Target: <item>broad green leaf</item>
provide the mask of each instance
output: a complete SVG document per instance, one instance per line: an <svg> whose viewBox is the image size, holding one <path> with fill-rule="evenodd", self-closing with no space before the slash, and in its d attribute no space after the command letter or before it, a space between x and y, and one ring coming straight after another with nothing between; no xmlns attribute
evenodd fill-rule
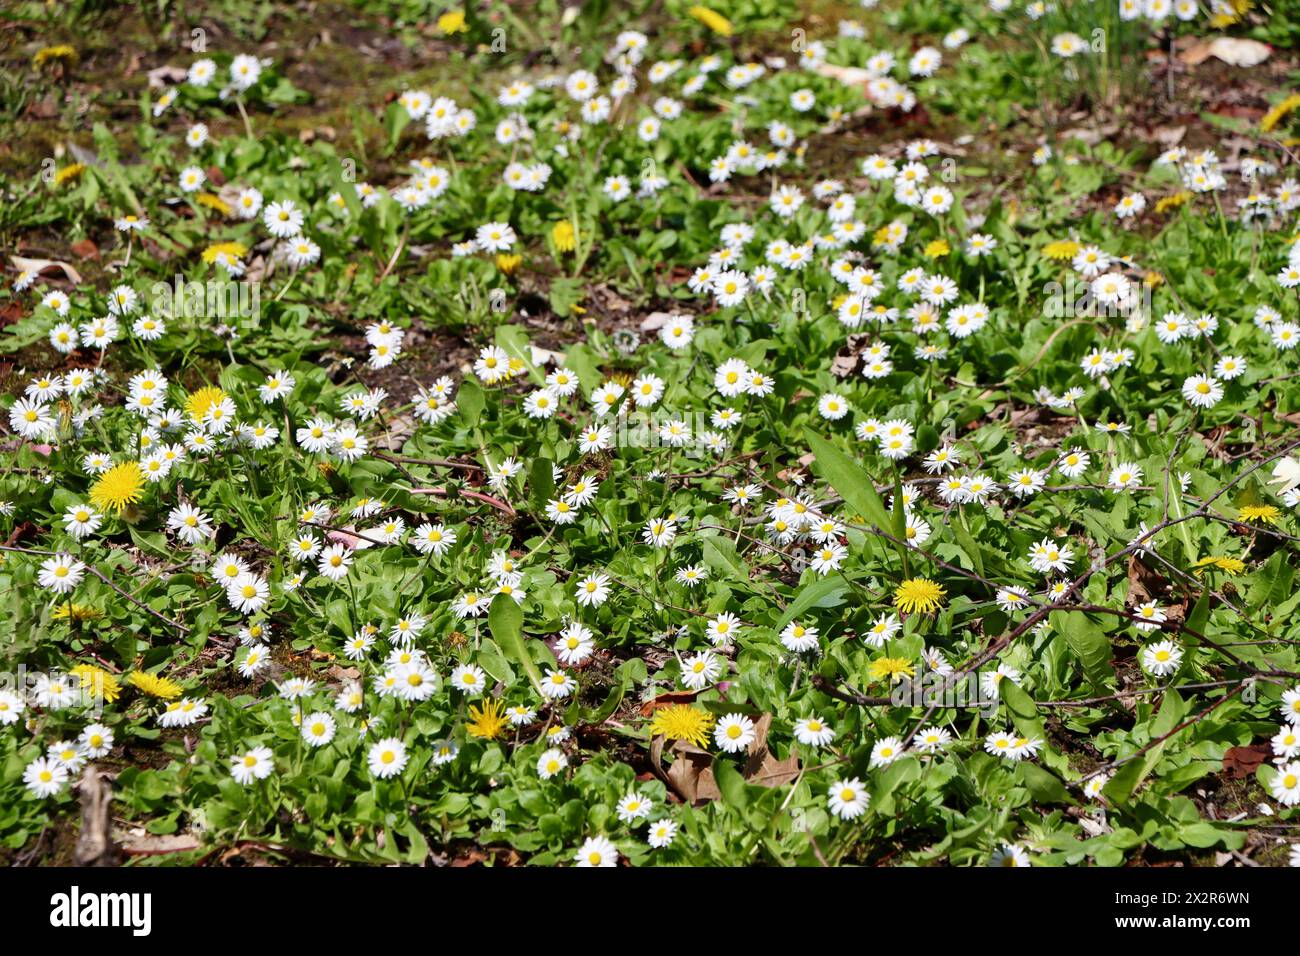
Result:
<svg viewBox="0 0 1300 956"><path fill-rule="evenodd" d="M809 431L807 437L815 458L815 466L818 472L844 500L846 504L865 520L868 525L880 530L888 530L893 526L890 517L869 473L860 465L821 436Z"/></svg>
<svg viewBox="0 0 1300 956"><path fill-rule="evenodd" d="M850 587L842 575L836 573L815 580L802 587L774 627L778 632L791 622L812 608L831 608L840 606L845 603L843 597Z"/></svg>
<svg viewBox="0 0 1300 956"><path fill-rule="evenodd" d="M488 621L492 635L507 657L517 662L525 671L533 682L536 688L540 689L542 676L535 662L530 655L522 633L523 611L511 596L499 594L493 600L489 608Z"/></svg>
<svg viewBox="0 0 1300 956"><path fill-rule="evenodd" d="M744 779L733 763L723 757L719 756L714 759L712 766L715 779L724 801L730 806L742 811L748 806L748 795Z"/></svg>
<svg viewBox="0 0 1300 956"><path fill-rule="evenodd" d="M384 116L384 125L388 138L388 151L390 155L394 152L400 139L402 133L411 120L410 113L400 102L395 101L389 104Z"/></svg>
<svg viewBox="0 0 1300 956"><path fill-rule="evenodd" d="M466 378L461 384L456 396L456 405L460 413L461 418L468 426L478 426L486 403L486 398L482 389L475 380Z"/></svg>
<svg viewBox="0 0 1300 956"><path fill-rule="evenodd" d="M1022 735L1045 739L1044 723L1034 702L1024 690L1013 681L1004 677L999 683L998 693L1012 716L1015 726Z"/></svg>
<svg viewBox="0 0 1300 956"><path fill-rule="evenodd" d="M548 458L540 456L533 460L529 472L529 483L530 499L534 508L539 514L544 511L549 500L554 497L555 487L552 461Z"/></svg>
<svg viewBox="0 0 1300 956"><path fill-rule="evenodd" d="M1017 775L1036 801L1046 803L1071 803L1075 802L1062 782L1052 773L1033 763L1023 762L1017 765Z"/></svg>
<svg viewBox="0 0 1300 956"><path fill-rule="evenodd" d="M1114 674L1110 662L1113 653L1110 642L1103 630L1081 611L1052 612L1053 624L1059 629L1073 653L1079 659L1090 682L1096 687L1101 687L1113 679Z"/></svg>
<svg viewBox="0 0 1300 956"><path fill-rule="evenodd" d="M1126 803L1160 760L1170 740L1164 740L1152 747L1144 753L1121 766L1103 789L1105 796L1118 806ZM1176 692L1168 691L1155 718L1150 722L1149 731L1153 740L1169 734L1179 723L1187 707Z"/></svg>
<svg viewBox="0 0 1300 956"><path fill-rule="evenodd" d="M742 582L748 582L750 577L748 568L736 552L734 544L730 539L716 536L709 536L700 538L702 554L706 565L715 572Z"/></svg>
<svg viewBox="0 0 1300 956"><path fill-rule="evenodd" d="M364 213L364 209L356 192L355 175L355 170L351 170L352 176L346 175L341 161L337 159L330 162L328 170L329 180L332 186L341 196L347 208L350 221L355 223L359 221ZM401 111L404 115L407 111L401 107Z"/></svg>

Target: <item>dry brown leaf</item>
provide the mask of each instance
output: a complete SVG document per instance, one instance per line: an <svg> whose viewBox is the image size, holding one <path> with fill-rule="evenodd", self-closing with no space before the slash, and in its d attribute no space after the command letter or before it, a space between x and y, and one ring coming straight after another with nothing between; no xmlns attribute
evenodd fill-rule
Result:
<svg viewBox="0 0 1300 956"><path fill-rule="evenodd" d="M661 328L669 322L674 320L678 317L679 313L673 313L660 311L656 311L649 314L646 318L642 320L639 327L642 332L651 332L656 331Z"/></svg>
<svg viewBox="0 0 1300 956"><path fill-rule="evenodd" d="M1063 140L1075 139L1087 145L1095 145L1104 140L1108 140L1116 135L1120 131L1121 127L1119 123L1108 123L1093 127L1080 127L1066 130L1062 135Z"/></svg>
<svg viewBox="0 0 1300 956"><path fill-rule="evenodd" d="M361 675L361 671L355 667L346 667L339 665L333 665L325 671L332 679L338 682L354 681L360 679Z"/></svg>
<svg viewBox="0 0 1300 956"><path fill-rule="evenodd" d="M747 764L744 776L748 783L766 787L776 787L791 783L798 778L800 771L800 763L798 757L792 753L783 760L779 760L769 751L765 749L763 757L756 767L752 767L752 757L750 764Z"/></svg>
<svg viewBox="0 0 1300 956"><path fill-rule="evenodd" d="M183 68L169 65L163 65L147 72L149 86L154 89L164 89L167 85L184 81L188 75L187 70Z"/></svg>
<svg viewBox="0 0 1300 956"><path fill-rule="evenodd" d="M362 537L355 525L349 524L335 530L331 530L326 533L326 538L332 542L344 544L352 550L363 550L374 546L375 542L369 535Z"/></svg>
<svg viewBox="0 0 1300 956"><path fill-rule="evenodd" d="M661 764L665 740L661 735L652 740L650 751L651 768L682 799L693 804L713 800L720 800L722 796L713 771L714 756L684 741L674 741L669 750L674 759L664 774ZM755 738L747 750L747 761L741 773L748 783L766 787L782 786L795 780L800 772L800 762L793 753L783 760L777 758L766 745L772 721L772 714L763 714L755 723Z"/></svg>
<svg viewBox="0 0 1300 956"><path fill-rule="evenodd" d="M530 359L534 365L540 367L552 364L558 366L563 365L565 357L564 353L546 349L536 346L530 345Z"/></svg>
<svg viewBox="0 0 1300 956"><path fill-rule="evenodd" d="M1253 776L1260 765L1264 763L1270 755L1270 749L1268 745L1262 744L1234 747L1225 752L1223 759L1223 771L1226 776L1238 779Z"/></svg>
<svg viewBox="0 0 1300 956"><path fill-rule="evenodd" d="M1233 66L1242 67L1253 67L1265 61L1271 55L1272 49L1266 44L1251 39L1230 37L1217 37L1212 39L1202 39L1190 45L1179 54L1179 59L1189 65L1198 65L1212 56Z"/></svg>
<svg viewBox="0 0 1300 956"><path fill-rule="evenodd" d="M1185 620L1187 606L1186 600L1169 602L1170 584L1165 577L1142 562L1136 553L1129 557L1127 570L1128 588L1127 604L1131 609L1151 600L1160 602L1166 614L1166 621L1173 627Z"/></svg>
<svg viewBox="0 0 1300 956"><path fill-rule="evenodd" d="M75 283L82 283L82 278L75 268L66 263L56 260L11 256L11 262L19 272L31 270L40 275L48 275L52 271L61 271L67 279Z"/></svg>
<svg viewBox="0 0 1300 956"><path fill-rule="evenodd" d="M670 749L675 757L667 772L667 778L671 786L686 800L692 803L720 799L721 795L712 770L713 756L707 752L679 740L674 742Z"/></svg>
<svg viewBox="0 0 1300 956"><path fill-rule="evenodd" d="M863 68L838 66L831 64L823 64L815 70L821 75L837 80L845 85L866 87L877 75Z"/></svg>
<svg viewBox="0 0 1300 956"><path fill-rule="evenodd" d="M487 853L477 848L466 848L464 852L451 860L449 866L453 868L460 868L478 865L487 861L489 857Z"/></svg>
<svg viewBox="0 0 1300 956"><path fill-rule="evenodd" d="M202 844L196 837L186 834L155 835L144 833L130 835L129 839L121 840L120 845L124 852L131 855L157 855L198 849Z"/></svg>
<svg viewBox="0 0 1300 956"><path fill-rule="evenodd" d="M838 350L832 362L830 371L835 377L843 378L852 376L857 370L861 361L860 351L869 343L871 336L866 333L855 333L850 335L846 341Z"/></svg>
<svg viewBox="0 0 1300 956"><path fill-rule="evenodd" d="M746 750L751 757L766 750L766 743L772 720L772 715L764 712L754 724L754 739Z"/></svg>
<svg viewBox="0 0 1300 956"><path fill-rule="evenodd" d="M644 702L641 706L640 712L643 717L651 717L655 709L676 704L686 704L695 700L698 694L694 691L684 690L682 691L671 691L660 694L651 700Z"/></svg>
<svg viewBox="0 0 1300 956"><path fill-rule="evenodd" d="M250 282L258 282L262 281L268 277L270 273L270 263L266 257L259 255L248 262L244 276L245 281Z"/></svg>
<svg viewBox="0 0 1300 956"><path fill-rule="evenodd" d="M413 416L404 414L392 417L388 421L388 426L384 433L377 438L375 442L376 446L385 450L397 452L401 450L407 439L415 433L417 424Z"/></svg>
<svg viewBox="0 0 1300 956"><path fill-rule="evenodd" d="M1128 581L1128 595L1129 603L1134 606L1140 605L1156 597L1159 591L1162 580L1159 575L1140 561L1137 555L1133 554L1129 558L1127 571Z"/></svg>
<svg viewBox="0 0 1300 956"><path fill-rule="evenodd" d="M798 776L800 766L797 758L793 753L783 760L778 760L767 746L767 740L772 720L772 714L763 714L755 724L755 739L748 749L748 758L742 774L748 783L769 787L780 786L791 782Z"/></svg>
<svg viewBox="0 0 1300 956"><path fill-rule="evenodd" d="M1186 126L1166 126L1157 128L1152 131L1152 138L1165 147L1173 147L1182 141L1186 133Z"/></svg>
<svg viewBox="0 0 1300 956"><path fill-rule="evenodd" d="M74 852L74 861L79 866L117 866L119 853L112 837L110 824L112 799L111 781L93 762L85 767L77 787L81 805L81 824Z"/></svg>

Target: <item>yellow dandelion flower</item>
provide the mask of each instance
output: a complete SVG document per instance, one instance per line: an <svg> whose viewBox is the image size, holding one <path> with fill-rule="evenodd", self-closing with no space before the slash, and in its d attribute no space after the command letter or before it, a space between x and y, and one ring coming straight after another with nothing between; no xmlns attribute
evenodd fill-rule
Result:
<svg viewBox="0 0 1300 956"><path fill-rule="evenodd" d="M688 9L687 14L691 17L704 25L717 35L724 37L731 37L734 31L732 23L724 16L706 7L697 5Z"/></svg>
<svg viewBox="0 0 1300 956"><path fill-rule="evenodd" d="M57 171L54 178L54 185L60 186L81 176L85 169L85 165L81 163L74 163Z"/></svg>
<svg viewBox="0 0 1300 956"><path fill-rule="evenodd" d="M1259 129L1263 132L1270 132L1288 115L1300 107L1300 94L1292 94L1271 108L1261 120Z"/></svg>
<svg viewBox="0 0 1300 956"><path fill-rule="evenodd" d="M946 592L942 586L926 578L914 578L903 581L894 592L894 603L896 608L905 613L930 613L941 607Z"/></svg>
<svg viewBox="0 0 1300 956"><path fill-rule="evenodd" d="M1243 15L1251 9L1253 5L1252 0L1231 0L1232 11L1228 11L1221 8L1209 19L1210 26L1215 29L1223 29L1239 21Z"/></svg>
<svg viewBox="0 0 1300 956"><path fill-rule="evenodd" d="M892 233L890 226L886 225L877 229L873 236L873 245L876 246L886 245L891 241Z"/></svg>
<svg viewBox="0 0 1300 956"><path fill-rule="evenodd" d="M232 258L242 258L248 251L246 246L237 242L224 242L208 246L202 254L203 261L208 264L213 264L219 254L223 253Z"/></svg>
<svg viewBox="0 0 1300 956"><path fill-rule="evenodd" d="M1257 522L1265 524L1275 524L1282 514L1277 507L1270 505L1249 505L1239 508L1239 519L1245 522Z"/></svg>
<svg viewBox="0 0 1300 956"><path fill-rule="evenodd" d="M1165 280L1162 274L1153 271L1149 271L1144 274L1143 282L1148 288L1153 288L1163 284Z"/></svg>
<svg viewBox="0 0 1300 956"><path fill-rule="evenodd" d="M467 732L474 737L491 740L500 736L507 723L504 713L504 705L500 700L494 699L486 702L482 707L471 705L469 711L471 719L466 726Z"/></svg>
<svg viewBox="0 0 1300 956"><path fill-rule="evenodd" d="M508 276L513 275L522 262L522 256L519 254L507 254L501 253L496 255L495 260L495 264L502 273Z"/></svg>
<svg viewBox="0 0 1300 956"><path fill-rule="evenodd" d="M32 66L39 69L49 62L58 62L68 65L75 65L79 59L77 52L72 46L65 44L43 47L32 58Z"/></svg>
<svg viewBox="0 0 1300 956"><path fill-rule="evenodd" d="M179 697L183 692L182 686L167 678L141 671L132 671L127 678L127 682L147 695L166 700L170 700Z"/></svg>
<svg viewBox="0 0 1300 956"><path fill-rule="evenodd" d="M916 671L914 667L906 658L893 658L885 657L872 661L869 668L870 675L877 680L888 678L893 682L901 681L905 677L912 677Z"/></svg>
<svg viewBox="0 0 1300 956"><path fill-rule="evenodd" d="M466 16L464 10L456 10L442 14L437 21L437 26L442 33L448 35L467 31Z"/></svg>
<svg viewBox="0 0 1300 956"><path fill-rule="evenodd" d="M199 194L196 198L196 202L200 205L214 210L225 216L230 216L233 212L233 208L218 196L211 193L204 192Z"/></svg>
<svg viewBox="0 0 1300 956"><path fill-rule="evenodd" d="M1203 575L1206 569L1212 567L1222 571L1231 576L1244 572L1246 566L1244 561L1236 558L1219 556L1207 556L1197 561L1194 567L1194 571L1197 576Z"/></svg>
<svg viewBox="0 0 1300 956"><path fill-rule="evenodd" d="M197 390L189 395L185 404L185 410L187 414L195 423L199 423L210 408L226 399L226 395L221 388L214 386L208 386Z"/></svg>
<svg viewBox="0 0 1300 956"><path fill-rule="evenodd" d="M99 509L119 514L129 505L135 504L141 500L144 487L144 475L137 461L129 461L114 466L102 474L92 486L89 492L90 501Z"/></svg>
<svg viewBox="0 0 1300 956"><path fill-rule="evenodd" d="M1156 214L1162 214L1172 209L1177 208L1183 205L1193 198L1193 194L1187 190L1182 190L1171 195L1163 197L1156 202L1154 209Z"/></svg>
<svg viewBox="0 0 1300 956"><path fill-rule="evenodd" d="M51 611L51 617L56 620L88 621L103 617L103 612L93 606L72 603L74 604L61 604Z"/></svg>
<svg viewBox="0 0 1300 956"><path fill-rule="evenodd" d="M928 243L924 248L923 252L926 257L934 259L947 255L951 251L949 243L944 239L935 239Z"/></svg>
<svg viewBox="0 0 1300 956"><path fill-rule="evenodd" d="M121 683L115 675L97 666L89 664L80 664L70 669L69 673L79 678L81 682L81 688L87 690L95 696L111 703L117 700L121 692Z"/></svg>
<svg viewBox="0 0 1300 956"><path fill-rule="evenodd" d="M652 737L661 735L670 740L684 740L702 749L707 744L707 736L714 723L714 718L704 711L691 705L671 704L656 709L649 730Z"/></svg>
<svg viewBox="0 0 1300 956"><path fill-rule="evenodd" d="M1073 240L1058 240L1049 243L1043 247L1042 254L1046 257L1055 261L1062 261L1070 259L1078 253L1081 247L1079 243Z"/></svg>
<svg viewBox="0 0 1300 956"><path fill-rule="evenodd" d="M567 220L563 220L554 224L551 233L552 241L557 251L562 253L575 251L576 245L576 231L572 222Z"/></svg>

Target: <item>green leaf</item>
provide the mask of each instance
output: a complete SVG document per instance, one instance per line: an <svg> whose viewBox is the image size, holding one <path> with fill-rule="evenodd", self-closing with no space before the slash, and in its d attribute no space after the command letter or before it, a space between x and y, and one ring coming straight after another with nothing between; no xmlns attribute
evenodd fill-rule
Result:
<svg viewBox="0 0 1300 956"><path fill-rule="evenodd" d="M1134 792L1160 760L1169 741L1165 740L1123 765L1103 788L1104 795L1115 804L1122 804L1128 801ZM1156 739L1170 733L1178 725L1186 711L1186 705L1177 693L1171 690L1166 692L1159 711L1150 724L1149 730L1152 738Z"/></svg>
<svg viewBox="0 0 1300 956"><path fill-rule="evenodd" d="M530 499L534 507L539 513L544 511L548 502L554 495L555 487L552 461L548 458L539 456L535 458L530 468L529 479Z"/></svg>
<svg viewBox="0 0 1300 956"><path fill-rule="evenodd" d="M347 208L350 219L354 222L359 221L364 213L364 209L357 194L355 184L352 180L355 176L350 177L344 174L344 169L340 160L336 159L329 164L328 171L329 181L334 190L340 194ZM402 112L406 112L403 107Z"/></svg>
<svg viewBox="0 0 1300 956"><path fill-rule="evenodd" d="M711 570L725 576L747 583L750 578L749 571L742 559L737 554L733 542L729 539L716 536L701 537L702 555L705 563Z"/></svg>
<svg viewBox="0 0 1300 956"><path fill-rule="evenodd" d="M573 307L581 302L584 290L583 282L577 279L565 277L559 277L551 281L549 292L549 303L553 311L562 318L567 318L573 315Z"/></svg>
<svg viewBox="0 0 1300 956"><path fill-rule="evenodd" d="M580 384L588 393L599 385L603 377L600 371L597 355L584 342L568 347L565 354L564 366L572 371L578 378Z"/></svg>
<svg viewBox="0 0 1300 956"><path fill-rule="evenodd" d="M462 383L456 395L456 404L465 423L470 426L478 426L486 403L486 399L482 388L475 380L467 378Z"/></svg>
<svg viewBox="0 0 1300 956"><path fill-rule="evenodd" d="M906 540L906 514L901 487L901 480L897 471L895 471L895 476L893 496L894 507L891 515L892 519L891 531L895 537L901 540Z"/></svg>
<svg viewBox="0 0 1300 956"><path fill-rule="evenodd" d="M877 778L877 783L872 795L872 807L878 814L891 815L894 811L895 804L893 794L897 789L921 776L921 767L916 758L911 756L904 756L891 763Z"/></svg>
<svg viewBox="0 0 1300 956"><path fill-rule="evenodd" d="M1195 635L1205 635L1209 613L1209 603L1210 587L1205 587L1200 596L1185 620L1185 629ZM1199 641L1199 638L1192 638Z"/></svg>
<svg viewBox="0 0 1300 956"><path fill-rule="evenodd" d="M1142 758L1137 758L1122 766L1104 786L1102 791L1106 798L1117 806L1127 803L1133 792L1147 773L1146 761Z"/></svg>
<svg viewBox="0 0 1300 956"><path fill-rule="evenodd" d="M774 628L778 632L799 616L812 608L833 608L845 604L844 595L849 589L849 585L842 575L837 573L829 576L819 578L800 589L795 599L788 607Z"/></svg>
<svg viewBox="0 0 1300 956"><path fill-rule="evenodd" d="M713 763L713 772L724 802L737 809L742 811L748 806L748 795L744 778L731 762L717 757Z"/></svg>
<svg viewBox="0 0 1300 956"><path fill-rule="evenodd" d="M1082 612L1070 611L1066 612L1053 612L1054 624L1064 637L1072 652L1082 663L1085 674L1094 686L1101 687L1114 677L1110 661L1113 653L1110 642L1103 630Z"/></svg>
<svg viewBox="0 0 1300 956"><path fill-rule="evenodd" d="M532 348L527 331L519 326L511 325L504 325L497 328L495 334L495 343L512 358L517 359L524 364L531 380L538 385L544 384L545 376L532 360Z"/></svg>
<svg viewBox="0 0 1300 956"><path fill-rule="evenodd" d="M499 594L493 599L489 609L488 622L492 635L507 657L518 663L530 677L535 687L540 690L542 677L537 665L530 655L522 634L523 611L511 596Z"/></svg>
<svg viewBox="0 0 1300 956"><path fill-rule="evenodd" d="M871 526L880 530L888 530L892 525L890 517L869 473L860 465L825 439L808 430L807 437L815 458L815 467L819 473L844 500L847 505L854 510Z"/></svg>
<svg viewBox="0 0 1300 956"><path fill-rule="evenodd" d="M1046 739L1044 723L1039 714L1037 706L1027 693L1012 680L1004 678L999 683L998 692L1013 718L1015 726L1022 735Z"/></svg>
<svg viewBox="0 0 1300 956"><path fill-rule="evenodd" d="M614 686L606 699L598 709L591 710L583 709L582 718L585 722L595 725L600 725L613 714L623 700L626 688L625 684L621 683Z"/></svg>
<svg viewBox="0 0 1300 956"><path fill-rule="evenodd" d="M392 154L396 148L402 133L411 120L410 114L404 106L398 102L394 101L388 107L384 116L384 125L388 138L388 154Z"/></svg>
<svg viewBox="0 0 1300 956"><path fill-rule="evenodd" d="M1036 802L1045 803L1075 803L1062 782L1054 775L1036 764L1022 762L1017 765L1017 773L1021 782L1031 794Z"/></svg>
<svg viewBox="0 0 1300 956"><path fill-rule="evenodd" d="M979 546L965 525L965 519L962 515L955 520L948 521L947 527L952 531L957 543L961 549L970 559L974 571L982 577L985 576L982 558Z"/></svg>
<svg viewBox="0 0 1300 956"><path fill-rule="evenodd" d="M1150 734L1154 739L1170 733L1184 718L1189 710L1187 704L1175 690L1170 689L1166 691L1163 697L1160 709L1150 725Z"/></svg>
<svg viewBox="0 0 1300 956"><path fill-rule="evenodd" d="M1202 821L1185 825L1178 830L1178 837L1189 846L1205 849L1215 846L1221 843L1232 849L1240 848L1244 843L1246 834L1238 831L1217 828L1211 823Z"/></svg>

